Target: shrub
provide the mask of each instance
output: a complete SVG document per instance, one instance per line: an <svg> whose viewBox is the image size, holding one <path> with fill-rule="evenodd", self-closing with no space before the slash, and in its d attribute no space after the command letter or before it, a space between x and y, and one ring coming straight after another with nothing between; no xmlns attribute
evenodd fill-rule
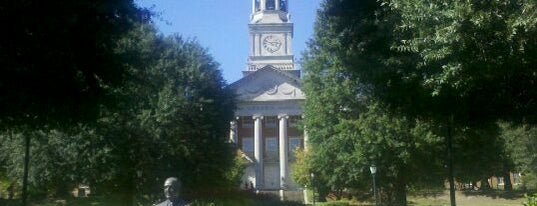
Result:
<svg viewBox="0 0 537 206"><path fill-rule="evenodd" d="M533 173L529 172L531 173L525 173L522 177L522 181L523 181L526 188L527 189L532 190L536 190L537 188L537 174Z"/></svg>
<svg viewBox="0 0 537 206"><path fill-rule="evenodd" d="M533 195L525 195L526 199L527 197L527 202L523 204L525 205L523 206L537 206L537 193Z"/></svg>

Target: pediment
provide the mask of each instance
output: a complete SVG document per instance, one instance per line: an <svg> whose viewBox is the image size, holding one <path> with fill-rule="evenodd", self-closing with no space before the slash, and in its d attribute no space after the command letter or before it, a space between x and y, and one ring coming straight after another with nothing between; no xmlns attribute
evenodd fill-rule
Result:
<svg viewBox="0 0 537 206"><path fill-rule="evenodd" d="M280 71L269 65L250 74L244 77L231 85L237 95L238 101L271 101L294 100L301 100L305 99L304 95L301 89L300 80L292 75L282 71Z"/></svg>

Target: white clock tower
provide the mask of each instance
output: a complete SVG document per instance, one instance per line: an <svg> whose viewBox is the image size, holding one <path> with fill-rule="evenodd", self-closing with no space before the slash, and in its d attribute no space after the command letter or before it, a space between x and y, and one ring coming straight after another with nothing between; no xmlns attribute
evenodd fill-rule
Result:
<svg viewBox="0 0 537 206"><path fill-rule="evenodd" d="M278 192L282 200L302 200L301 186L296 184L290 175L295 162L294 150L303 148L307 142L307 137L302 129L297 126L303 115L302 105L305 97L301 89L300 70L295 69L292 50L293 23L291 23L288 11L289 0L252 0L252 12L248 26L250 37L248 41L251 47L246 69L243 71L244 77L229 85L236 95L237 108L235 112L236 119L230 123L230 141L236 145L247 164L242 181L241 188L248 190L255 190L261 192Z"/></svg>
<svg viewBox="0 0 537 206"><path fill-rule="evenodd" d="M280 70L285 71L299 77L301 71L294 69L294 57L292 51L293 23L290 22L290 16L288 12L288 0L252 0L252 12L249 25L250 41L251 46L248 61L248 66L243 75L246 75L267 65L271 65Z"/></svg>

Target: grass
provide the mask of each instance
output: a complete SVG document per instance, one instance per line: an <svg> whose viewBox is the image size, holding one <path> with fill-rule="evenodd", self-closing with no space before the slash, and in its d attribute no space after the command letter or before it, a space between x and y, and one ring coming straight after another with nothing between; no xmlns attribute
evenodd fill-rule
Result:
<svg viewBox="0 0 537 206"><path fill-rule="evenodd" d="M462 192L458 191L456 195L457 206L519 206L526 201L522 193L518 192L508 193L500 191L482 192ZM278 197L266 195L256 195L245 193L230 195L223 197L218 197L193 201L193 206L297 206L302 204L291 202L280 202ZM90 198L82 198L63 200L50 200L32 203L30 206L114 206L119 205L119 201L110 198L96 197ZM449 196L448 192L440 192L438 193L413 193L408 196L408 203L412 206L445 206L449 205ZM317 203L316 206L370 206L375 205L371 202L345 201L332 201L325 203ZM0 206L19 206L18 201L8 201L0 199Z"/></svg>
<svg viewBox="0 0 537 206"><path fill-rule="evenodd" d="M301 206L302 204L294 202L281 202L277 196L269 195L257 195L247 192L237 192L211 198L197 199L192 202L191 206ZM87 198L72 198L64 200L45 200L31 203L30 206L119 206L121 201L108 197L89 197ZM20 206L20 200L13 200L9 201L0 199L0 206Z"/></svg>
<svg viewBox="0 0 537 206"><path fill-rule="evenodd" d="M76 198L64 200L49 200L35 201L30 203L29 206L110 206L119 205L119 201L111 198L94 197L92 198ZM22 205L18 199L9 201L0 199L0 206L18 206Z"/></svg>
<svg viewBox="0 0 537 206"><path fill-rule="evenodd" d="M526 200L523 195L523 193L517 192L505 192L501 191L481 192L466 192L456 191L456 201L458 206L520 206ZM445 193L435 197L427 197L416 195L409 197L410 205L429 206L439 206L450 205L449 198L449 193L445 191Z"/></svg>
<svg viewBox="0 0 537 206"><path fill-rule="evenodd" d="M479 192L465 192L457 191L456 196L456 202L458 206L519 206L526 201L522 192L505 192L501 191ZM415 206L449 206L450 204L448 191L444 192L434 193L412 193L407 196L408 205ZM353 201L338 201L316 204L322 206L373 206L373 202L362 202L353 200Z"/></svg>

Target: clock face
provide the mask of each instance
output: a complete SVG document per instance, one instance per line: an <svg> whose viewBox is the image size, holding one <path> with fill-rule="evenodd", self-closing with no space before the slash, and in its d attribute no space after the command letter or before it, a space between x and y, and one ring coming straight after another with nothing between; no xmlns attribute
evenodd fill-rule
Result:
<svg viewBox="0 0 537 206"><path fill-rule="evenodd" d="M264 38L262 43L265 50L271 53L274 53L281 49L282 44L283 44L281 39L272 35L269 35Z"/></svg>

